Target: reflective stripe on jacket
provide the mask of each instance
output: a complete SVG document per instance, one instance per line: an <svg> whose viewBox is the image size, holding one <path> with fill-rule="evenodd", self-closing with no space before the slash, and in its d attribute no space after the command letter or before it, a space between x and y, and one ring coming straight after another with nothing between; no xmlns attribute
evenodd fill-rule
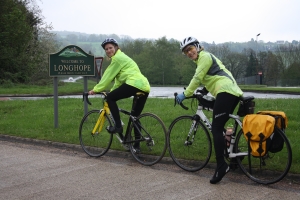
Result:
<svg viewBox="0 0 300 200"><path fill-rule="evenodd" d="M242 91L237 84L230 71L228 71L220 60L210 53L205 51L200 51L198 60L194 61L197 65L195 73L189 85L184 92L185 96L191 96L196 89L202 84L206 87L209 92L215 97L216 97L218 93L225 92L229 93L236 96L242 96L243 92Z"/></svg>
<svg viewBox="0 0 300 200"><path fill-rule="evenodd" d="M136 63L119 49L111 58L112 59L110 64L105 71L100 81L93 89L94 92L100 92L106 89L111 83L114 79L115 82L112 88L111 87L111 91L117 88L123 84L125 83L141 90L148 93L150 92L150 85L146 77L141 73L139 68Z"/></svg>

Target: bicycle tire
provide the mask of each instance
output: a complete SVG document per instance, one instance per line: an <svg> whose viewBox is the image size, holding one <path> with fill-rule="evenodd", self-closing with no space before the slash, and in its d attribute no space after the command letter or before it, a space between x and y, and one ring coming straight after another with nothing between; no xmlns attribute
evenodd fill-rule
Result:
<svg viewBox="0 0 300 200"><path fill-rule="evenodd" d="M194 141L190 145L186 145L185 141L186 142L189 130L192 128L193 120L193 116L180 116L174 120L171 124L169 128L168 135L168 141L169 153L174 162L181 168L185 170L190 172L194 172L199 170L205 167L209 161L212 151L212 147L211 138L208 131L206 127L201 120L197 122L197 129L195 135Z"/></svg>
<svg viewBox="0 0 300 200"><path fill-rule="evenodd" d="M253 157L250 152L250 156L240 157L236 157L237 162L240 168L247 177L256 182L262 184L272 184L277 182L283 179L287 174L291 166L292 160L292 152L290 144L288 139L284 133L279 129L275 126L275 132L276 130L284 141L284 145L282 150L276 153L271 153L269 150L263 157ZM235 149L236 152L248 152L248 144L243 134L243 130L240 130L236 138Z"/></svg>
<svg viewBox="0 0 300 200"><path fill-rule="evenodd" d="M149 166L153 165L157 163L164 157L167 147L167 130L165 126L163 121L156 115L151 113L144 113L137 117L135 122L136 124L140 123L143 128L140 128L141 136L136 136L134 132L134 126L132 123L129 130L128 139L132 141L136 140L140 138L143 140L139 142L140 149L138 153L134 142L130 143L129 144L130 151L134 158L140 163L144 165Z"/></svg>
<svg viewBox="0 0 300 200"><path fill-rule="evenodd" d="M79 136L80 144L82 148L89 156L94 157L99 157L105 154L109 149L111 145L112 141L113 135L109 133L106 129L106 127L111 125L110 121L106 115L104 115L105 119L101 132L97 132L94 134L92 134L92 131L100 115L103 110L91 110L82 118L79 129Z"/></svg>

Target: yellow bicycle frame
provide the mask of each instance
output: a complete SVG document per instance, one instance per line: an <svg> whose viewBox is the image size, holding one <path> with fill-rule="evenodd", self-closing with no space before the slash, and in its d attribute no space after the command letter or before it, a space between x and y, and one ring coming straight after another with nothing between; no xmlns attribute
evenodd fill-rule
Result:
<svg viewBox="0 0 300 200"><path fill-rule="evenodd" d="M110 110L108 106L107 102L104 102L104 105L102 110L92 132L92 134L93 134L97 133L97 129L98 129L98 133L100 133L102 131L104 123L106 119L105 114L110 115Z"/></svg>

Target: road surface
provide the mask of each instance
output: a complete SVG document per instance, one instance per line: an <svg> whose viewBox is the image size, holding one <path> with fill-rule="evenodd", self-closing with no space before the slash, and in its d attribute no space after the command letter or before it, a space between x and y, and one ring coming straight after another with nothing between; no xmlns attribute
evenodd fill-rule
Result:
<svg viewBox="0 0 300 200"><path fill-rule="evenodd" d="M164 199L168 200L173 199L252 199L300 199L300 178L287 176L282 182L266 186L255 183L242 174L236 171L228 173L220 183L215 185L210 184L209 180L213 174L213 164L198 172L187 172L179 168L169 159L165 158L159 163L153 166L144 166L138 163L134 160L129 152L125 152L109 151L105 156L98 158L92 158L83 152L80 146L28 139L15 138L10 136L0 135L0 199L6 200L13 199L110 199L144 199L142 200Z"/></svg>

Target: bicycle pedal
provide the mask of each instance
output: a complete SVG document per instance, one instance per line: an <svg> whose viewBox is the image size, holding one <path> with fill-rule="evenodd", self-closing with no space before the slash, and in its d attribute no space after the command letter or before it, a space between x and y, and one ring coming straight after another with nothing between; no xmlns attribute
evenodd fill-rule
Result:
<svg viewBox="0 0 300 200"><path fill-rule="evenodd" d="M142 151L138 148L134 149L136 148L133 148L133 152L136 154L142 153L140 152Z"/></svg>
<svg viewBox="0 0 300 200"><path fill-rule="evenodd" d="M146 143L148 147L149 146L154 146L155 144L155 143L152 139L152 141Z"/></svg>

